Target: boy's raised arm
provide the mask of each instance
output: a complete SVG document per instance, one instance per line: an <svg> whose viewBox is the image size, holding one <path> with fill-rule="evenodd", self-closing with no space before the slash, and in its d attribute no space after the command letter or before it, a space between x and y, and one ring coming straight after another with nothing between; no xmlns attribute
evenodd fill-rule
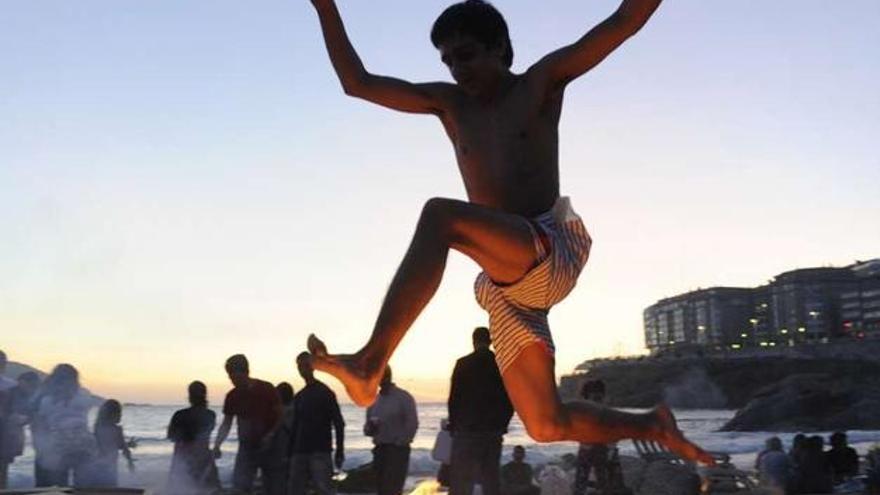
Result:
<svg viewBox="0 0 880 495"><path fill-rule="evenodd" d="M349 39L334 0L310 0L318 13L327 50L333 66L347 95L358 97L389 108L406 112L441 114L444 110L444 94L448 92L450 85L441 83L416 84L390 77L373 75L367 71Z"/></svg>
<svg viewBox="0 0 880 495"><path fill-rule="evenodd" d="M529 74L545 85L547 91L558 91L571 81L593 68L626 40L640 30L657 8L662 0L623 0L620 6L612 15L592 29L576 42L549 54L532 66L529 70Z"/></svg>

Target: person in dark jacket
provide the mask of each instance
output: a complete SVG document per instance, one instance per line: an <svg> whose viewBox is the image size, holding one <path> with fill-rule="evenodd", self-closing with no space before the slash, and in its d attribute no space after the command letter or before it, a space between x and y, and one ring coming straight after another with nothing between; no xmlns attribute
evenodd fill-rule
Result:
<svg viewBox="0 0 880 495"><path fill-rule="evenodd" d="M794 493L799 494L833 493L833 471L823 451L824 440L821 436L809 436L804 442L803 452L796 469L796 474L794 482Z"/></svg>
<svg viewBox="0 0 880 495"><path fill-rule="evenodd" d="M856 450L848 445L848 441L846 433L839 431L832 434L830 437L831 450L825 452L825 456L833 471L834 482L839 483L844 481L859 474L859 459Z"/></svg>
<svg viewBox="0 0 880 495"><path fill-rule="evenodd" d="M450 495L471 495L475 483L480 483L483 495L498 495L500 491L500 460L502 440L514 411L504 387L494 354L490 349L490 336L487 327L477 327L472 334L474 352L459 359L456 363L452 376L448 407L452 440Z"/></svg>
<svg viewBox="0 0 880 495"><path fill-rule="evenodd" d="M296 362L299 373L305 382L305 386L295 395L293 419L293 442L291 446L291 460L287 492L291 495L307 495L308 491L308 484L311 483L314 493L321 495L335 495L336 488L332 480L334 467L341 469L345 460L344 437L345 425L335 393L323 383L315 378L310 353L304 352L297 356ZM332 441L335 435L335 452Z"/></svg>

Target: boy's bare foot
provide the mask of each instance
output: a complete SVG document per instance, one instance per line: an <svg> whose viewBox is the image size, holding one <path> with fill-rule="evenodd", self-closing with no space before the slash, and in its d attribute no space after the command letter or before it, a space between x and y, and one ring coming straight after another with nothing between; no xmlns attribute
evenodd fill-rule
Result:
<svg viewBox="0 0 880 495"><path fill-rule="evenodd" d="M315 369L332 375L342 383L352 401L359 406L366 407L372 404L375 400L382 375L382 371L370 373L358 355L354 354L348 355L332 355L328 354L325 344L312 333L307 339L307 348L312 357L312 362Z"/></svg>
<svg viewBox="0 0 880 495"><path fill-rule="evenodd" d="M659 404L654 409L654 413L657 419L660 432L659 436L657 440L667 447L671 451L688 460L695 461L711 466L716 464L715 460L711 454L705 451L695 444L686 439L677 426L675 418L670 409L664 404Z"/></svg>

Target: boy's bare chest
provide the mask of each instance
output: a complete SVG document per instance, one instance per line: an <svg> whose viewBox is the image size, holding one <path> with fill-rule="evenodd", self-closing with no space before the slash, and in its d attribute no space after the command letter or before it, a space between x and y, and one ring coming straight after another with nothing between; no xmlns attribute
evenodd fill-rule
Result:
<svg viewBox="0 0 880 495"><path fill-rule="evenodd" d="M501 104L483 107L468 107L456 109L445 124L460 161L504 159L508 161L517 156L547 152L552 146L555 150L558 120L545 108L539 107L524 99L509 98Z"/></svg>

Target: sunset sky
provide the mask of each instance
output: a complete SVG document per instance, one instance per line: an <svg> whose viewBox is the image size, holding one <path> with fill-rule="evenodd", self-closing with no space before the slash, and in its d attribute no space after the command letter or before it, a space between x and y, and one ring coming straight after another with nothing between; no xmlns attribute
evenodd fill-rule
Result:
<svg viewBox="0 0 880 495"><path fill-rule="evenodd" d="M435 118L396 113L343 95L324 50L316 16L308 0L269 1L193 0L2 0L0 8L0 345L11 359L48 370L59 361L79 367L85 385L101 395L137 402L182 403L189 380L206 380L216 403L229 387L222 366L227 355L243 351L251 359L253 376L301 385L293 361L311 331L323 337L332 351L354 351L365 342L387 285L406 248L422 204L433 196L465 198L450 144ZM594 238L592 257L572 295L550 313L560 374L591 357L644 353L641 310L662 297L713 285L754 286L785 270L880 257L880 2L809 0L742 1L668 0L639 34L568 89L560 129L561 191L570 196ZM473 299L474 263L453 253L443 284L392 360L398 382L423 399L444 399L454 359L470 351L470 330L488 321ZM427 35L448 0L339 0L352 39L370 71L421 81L450 79ZM547 52L575 40L617 7L615 0L495 0L509 22L515 52L514 71L522 71Z"/></svg>

